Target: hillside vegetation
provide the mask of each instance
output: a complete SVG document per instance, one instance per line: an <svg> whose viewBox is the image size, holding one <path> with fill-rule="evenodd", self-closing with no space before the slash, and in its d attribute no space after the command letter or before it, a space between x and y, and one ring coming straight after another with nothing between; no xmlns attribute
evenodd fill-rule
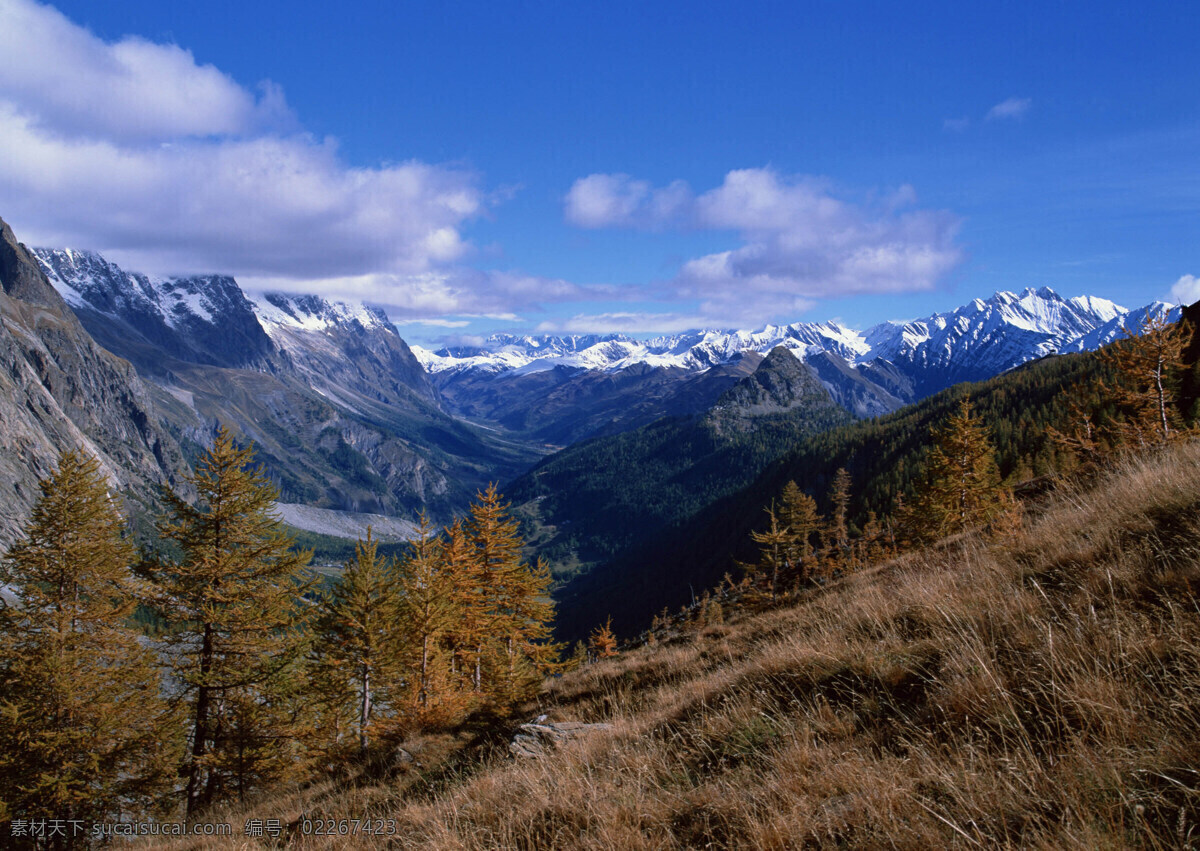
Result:
<svg viewBox="0 0 1200 851"><path fill-rule="evenodd" d="M709 605L703 622L667 624L647 644L549 682L525 712L562 720L611 722L611 726L536 759L514 759L500 735L467 743L468 731L406 742L414 758L361 776L309 786L213 820L277 819L285 826L287 848L791 848L805 846L891 847L1180 848L1200 843L1200 498L1200 444L1193 441L1115 463L1092 479L1060 480L1042 507L1031 511L1022 527L995 541L968 534L802 591L771 610L725 602L725 616ZM395 836L324 838L301 835L301 818L394 818ZM172 846L179 848L257 847L251 839Z"/></svg>
<svg viewBox="0 0 1200 851"><path fill-rule="evenodd" d="M665 526L690 516L709 503L748 484L780 452L810 436L848 422L852 417L834 402L813 371L782 346L768 355L754 372L727 390L704 416L667 417L637 429L577 443L541 462L505 489L524 522L524 537L535 542L537 555L548 562L560 581L606 560L634 544L657 536Z"/></svg>

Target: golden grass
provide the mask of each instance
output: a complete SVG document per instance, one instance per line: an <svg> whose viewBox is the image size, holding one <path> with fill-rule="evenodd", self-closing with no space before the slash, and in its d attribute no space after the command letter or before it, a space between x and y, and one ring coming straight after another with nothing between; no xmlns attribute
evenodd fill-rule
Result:
<svg viewBox="0 0 1200 851"><path fill-rule="evenodd" d="M287 848L566 848L595 849L865 847L1200 848L1200 445L1191 443L1159 456L1127 461L1088 487L1063 485L1048 510L1000 543L965 536L804 593L777 610L737 615L678 641L649 645L549 682L529 715L548 711L552 718L612 722L613 729L566 745L543 759L515 761L500 747L477 752L458 774L412 769L378 781L332 782L272 799L229 818L238 829L247 816L293 820L302 812L349 818L367 813L396 820L395 837L324 839L291 835ZM261 847L244 840L177 847ZM450 753L447 737L429 752Z"/></svg>

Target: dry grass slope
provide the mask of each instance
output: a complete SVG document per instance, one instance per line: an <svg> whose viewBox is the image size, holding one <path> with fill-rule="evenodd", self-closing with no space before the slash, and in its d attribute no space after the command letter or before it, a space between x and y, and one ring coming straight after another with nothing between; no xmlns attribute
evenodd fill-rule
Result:
<svg viewBox="0 0 1200 851"><path fill-rule="evenodd" d="M238 830L246 817L296 819L302 811L346 818L367 813L395 819L399 833L378 847L459 849L562 848L598 849L863 847L1200 848L1200 446L1195 442L1159 456L1128 461L1087 488L1062 487L1051 506L1008 540L991 544L967 535L800 596L784 608L738 617L683 639L627 653L549 683L536 708L556 718L614 722L614 730L566 745L542 760L514 761L497 748L434 785L419 769L395 773L385 781L329 784L275 799L231 818ZM330 840L292 836L287 848L371 847L368 836ZM453 744L442 738L425 743L430 755ZM246 841L199 847L257 847Z"/></svg>

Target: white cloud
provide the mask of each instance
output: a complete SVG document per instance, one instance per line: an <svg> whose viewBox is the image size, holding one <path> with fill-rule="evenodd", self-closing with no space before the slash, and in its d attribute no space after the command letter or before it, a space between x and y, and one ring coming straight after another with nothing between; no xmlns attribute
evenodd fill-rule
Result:
<svg viewBox="0 0 1200 851"><path fill-rule="evenodd" d="M1182 305L1190 305L1200 300L1200 277L1189 275L1182 275L1171 288L1171 296L1174 301Z"/></svg>
<svg viewBox="0 0 1200 851"><path fill-rule="evenodd" d="M70 136L97 136L124 141L149 140L165 137L243 134L288 125L292 120L279 87L265 82L258 98L211 65L198 65L190 52L173 44L157 44L132 36L107 44L50 7L25 0L0 0L0 92L24 113L34 115L39 128Z"/></svg>
<svg viewBox="0 0 1200 851"><path fill-rule="evenodd" d="M336 300L361 301L380 306L397 323L444 319L448 317L486 318L511 321L519 319L512 309L540 310L547 304L581 299L587 294L583 288L566 281L497 271L482 271L460 267L415 274L400 275L384 273L310 279L255 277L239 278L239 283L249 292L282 291L317 295Z"/></svg>
<svg viewBox="0 0 1200 851"><path fill-rule="evenodd" d="M644 228L686 222L690 228L737 231L742 243L739 247L686 261L668 289L677 297L699 299L702 314L731 322L749 318L757 322L769 316L792 316L812 307L814 299L871 293L895 293L931 290L963 257L954 241L959 221L947 212L912 209L916 194L909 185L874 203L854 204L836 197L829 183L811 178L782 176L769 168L731 170L720 186L692 198L690 191L674 190L691 200L656 218L644 201L659 191L623 175L593 175L575 183L572 192L586 186L585 194L625 201L593 208L599 212L591 221Z"/></svg>
<svg viewBox="0 0 1200 851"><path fill-rule="evenodd" d="M286 281L292 291L296 280L371 280L370 290L414 287L414 293L395 300L436 301L445 294L422 283L419 276L447 276L471 249L462 228L492 204L472 171L412 161L366 168L351 167L339 158L336 142L296 132L279 88L265 82L257 95L180 47L129 37L113 43L100 39L51 8L25 0L0 0L0 210L27 243L98 249L130 268L155 273L214 272ZM470 301L468 275L450 300L459 305Z"/></svg>
<svg viewBox="0 0 1200 851"><path fill-rule="evenodd" d="M647 181L635 180L624 174L594 174L576 180L565 197L565 216L570 223L587 228L629 226L653 229L672 223L687 207L691 200L691 192L684 181L676 181L664 188L654 189Z"/></svg>
<svg viewBox="0 0 1200 851"><path fill-rule="evenodd" d="M1027 114L1032 105L1032 100L1028 98L1011 97L991 107L985 116L985 120L1009 119L1021 119Z"/></svg>
<svg viewBox="0 0 1200 851"><path fill-rule="evenodd" d="M594 314L577 314L569 318L542 322L536 329L537 333L598 333L672 333L695 329L712 324L711 319L700 314L626 312L619 311Z"/></svg>
<svg viewBox="0 0 1200 851"><path fill-rule="evenodd" d="M448 328L458 328L465 327L470 324L469 320L427 319L400 319L391 321L398 326L418 325Z"/></svg>

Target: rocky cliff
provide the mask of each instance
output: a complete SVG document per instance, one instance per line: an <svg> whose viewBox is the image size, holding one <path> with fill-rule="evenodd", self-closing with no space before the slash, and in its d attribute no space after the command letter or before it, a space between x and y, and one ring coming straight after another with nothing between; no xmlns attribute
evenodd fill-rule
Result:
<svg viewBox="0 0 1200 851"><path fill-rule="evenodd" d="M0 427L0 547L7 547L18 535L39 492L37 482L51 472L60 453L68 448L83 448L97 456L115 491L135 502L152 503L158 484L180 485L186 467L178 445L162 428L150 395L130 364L97 346L46 277L29 251L17 241L9 226L0 219Z"/></svg>

